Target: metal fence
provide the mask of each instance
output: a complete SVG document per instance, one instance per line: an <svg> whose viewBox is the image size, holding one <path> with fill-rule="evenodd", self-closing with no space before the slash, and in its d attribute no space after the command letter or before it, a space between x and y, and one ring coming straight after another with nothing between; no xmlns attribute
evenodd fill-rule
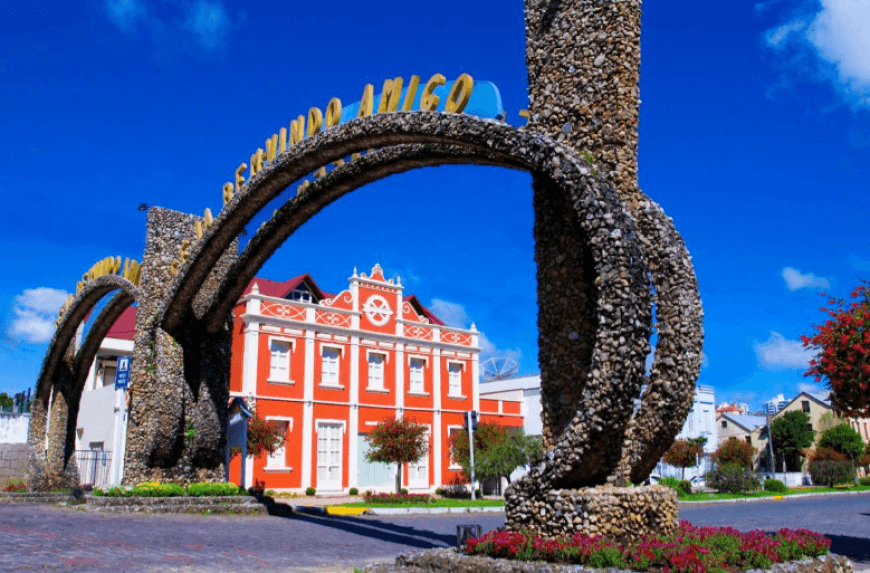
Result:
<svg viewBox="0 0 870 573"><path fill-rule="evenodd" d="M111 452L100 450L76 450L76 460L80 478L80 484L83 486L104 486L109 484L111 465Z"/></svg>

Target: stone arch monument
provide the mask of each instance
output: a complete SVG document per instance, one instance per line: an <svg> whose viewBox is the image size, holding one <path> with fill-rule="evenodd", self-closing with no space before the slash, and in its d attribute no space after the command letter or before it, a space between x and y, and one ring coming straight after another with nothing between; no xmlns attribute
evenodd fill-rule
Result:
<svg viewBox="0 0 870 573"><path fill-rule="evenodd" d="M446 164L484 164L524 170L532 173L538 290L539 362L541 371L545 461L507 492L507 527L554 535L578 529L616 535L632 535L675 527L676 505L673 493L663 488L622 488L628 478L635 483L645 479L681 428L690 407L701 360L702 311L691 260L682 239L660 207L640 191L637 180L637 129L639 105L640 2L636 0L526 0L527 65L529 73L529 124L520 128L461 114L463 89L471 90L471 77L459 77L447 100L447 111L398 111L400 84L386 81L377 113L372 109L371 86L366 87L358 119L339 125L334 101L323 111L309 110L307 138L302 115L252 156L247 182L237 169L235 183L224 186L225 207L214 220L208 212L204 219L157 208L150 209L140 285L131 386L133 394L126 458L125 481L221 479L227 417L231 310L246 285L286 238L329 203L368 183L409 169ZM239 255L237 238L247 223L283 190L313 172L316 179L275 212ZM653 319L659 337L649 378L643 375ZM58 464L43 464L49 477L58 475ZM432 76L422 95L431 95Z"/></svg>

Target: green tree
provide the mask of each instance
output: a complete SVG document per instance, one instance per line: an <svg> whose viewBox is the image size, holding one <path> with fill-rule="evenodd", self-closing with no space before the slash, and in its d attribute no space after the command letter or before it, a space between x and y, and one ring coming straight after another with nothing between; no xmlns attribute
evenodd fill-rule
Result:
<svg viewBox="0 0 870 573"><path fill-rule="evenodd" d="M819 441L819 446L833 449L843 454L850 460L854 461L859 458L865 449L865 445L859 433L846 423L842 423L824 431Z"/></svg>
<svg viewBox="0 0 870 573"><path fill-rule="evenodd" d="M510 480L510 474L518 467L535 463L543 459L542 442L539 436L526 436L522 428L500 426L496 424L481 422L474 433L475 457L474 471L476 479L497 478L500 487L501 477ZM471 470L468 433L463 430L452 435L450 441L451 456L462 466L466 479L470 479Z"/></svg>
<svg viewBox="0 0 870 573"><path fill-rule="evenodd" d="M0 394L0 410L6 411L11 410L14 404L13 398L9 396L5 391Z"/></svg>
<svg viewBox="0 0 870 573"><path fill-rule="evenodd" d="M396 488L396 494L401 493L403 465L408 463L415 462L428 453L428 442L426 426L419 424L413 419L404 418L400 419L388 418L375 426L365 438L370 447L365 458L370 462L397 463Z"/></svg>
<svg viewBox="0 0 870 573"><path fill-rule="evenodd" d="M703 443L697 440L693 440L677 439L663 456L662 459L665 463L681 468L681 479L685 479L685 469L689 467L693 467L698 464L698 460L703 450Z"/></svg>
<svg viewBox="0 0 870 573"><path fill-rule="evenodd" d="M774 451L777 458L777 467L781 467L783 458L785 459L787 471L800 471L802 451L812 445L815 431L811 429L809 416L802 411L789 411L773 420L771 427Z"/></svg>

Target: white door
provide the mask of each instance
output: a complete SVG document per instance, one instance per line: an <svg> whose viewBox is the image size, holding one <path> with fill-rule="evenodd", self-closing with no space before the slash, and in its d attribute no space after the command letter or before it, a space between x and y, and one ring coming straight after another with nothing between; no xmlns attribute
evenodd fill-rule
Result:
<svg viewBox="0 0 870 573"><path fill-rule="evenodd" d="M342 489L342 436L343 424L320 422L317 427L317 441L318 445L317 458L317 491L338 491Z"/></svg>
<svg viewBox="0 0 870 573"><path fill-rule="evenodd" d="M408 486L413 489L429 487L429 452L427 451L419 460L408 464ZM427 429L426 438L427 445L429 441L429 433Z"/></svg>

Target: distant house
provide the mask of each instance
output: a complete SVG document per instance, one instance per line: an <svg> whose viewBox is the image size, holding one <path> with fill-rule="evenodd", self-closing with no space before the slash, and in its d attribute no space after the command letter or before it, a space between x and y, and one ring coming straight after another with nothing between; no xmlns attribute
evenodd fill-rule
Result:
<svg viewBox="0 0 870 573"><path fill-rule="evenodd" d="M737 439L751 445L755 450L752 466L758 470L765 468L765 463L769 464L769 457L765 427L767 423L765 416L742 414L719 413L716 418L717 432L717 447L731 439Z"/></svg>

